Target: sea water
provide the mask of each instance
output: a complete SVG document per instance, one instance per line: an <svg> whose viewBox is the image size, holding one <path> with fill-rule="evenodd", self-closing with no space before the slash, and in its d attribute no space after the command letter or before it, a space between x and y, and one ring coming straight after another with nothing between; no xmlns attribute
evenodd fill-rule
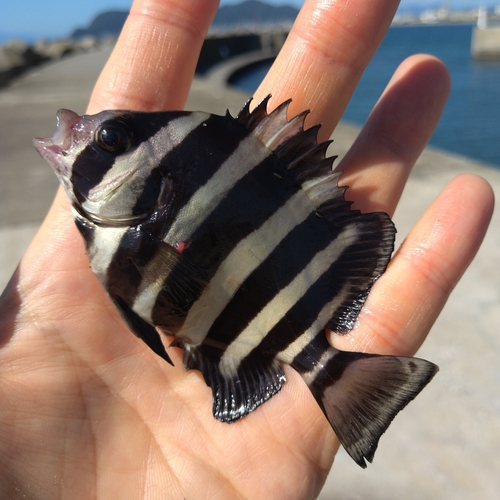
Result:
<svg viewBox="0 0 500 500"><path fill-rule="evenodd" d="M362 125L397 67L408 56L418 53L432 54L439 58L446 64L452 78L452 90L441 119L430 142L432 145L487 162L500 167L500 61L474 61L470 56L470 48L472 25L435 25L431 26L392 27L363 75L350 103L345 111L342 119L358 125ZM241 75L233 84L249 92L254 91L268 70L269 64L256 67Z"/></svg>

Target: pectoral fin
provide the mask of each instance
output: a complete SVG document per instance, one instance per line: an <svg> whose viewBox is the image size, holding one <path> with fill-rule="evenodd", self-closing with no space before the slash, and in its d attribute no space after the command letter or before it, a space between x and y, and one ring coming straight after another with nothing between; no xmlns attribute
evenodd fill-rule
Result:
<svg viewBox="0 0 500 500"><path fill-rule="evenodd" d="M168 244L148 234L144 244L149 246L148 251L138 252L132 260L143 277L141 284L141 290L148 289L150 296L159 296L163 300L181 309L188 308L201 294L208 283L208 279L205 272L200 266ZM141 259L141 255L150 255L147 260Z"/></svg>
<svg viewBox="0 0 500 500"><path fill-rule="evenodd" d="M167 353L157 330L151 325L138 316L126 303L123 299L117 297L112 299L120 312L123 318L133 333L142 340L157 354L173 366L174 365Z"/></svg>

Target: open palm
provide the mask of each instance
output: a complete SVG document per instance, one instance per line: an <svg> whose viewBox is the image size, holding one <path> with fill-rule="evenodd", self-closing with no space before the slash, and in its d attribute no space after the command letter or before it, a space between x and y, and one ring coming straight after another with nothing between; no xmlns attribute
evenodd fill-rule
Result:
<svg viewBox="0 0 500 500"><path fill-rule="evenodd" d="M211 415L211 393L198 371L183 372L179 350L168 350L176 366L169 366L129 332L90 270L83 243L74 226L66 198L60 191L45 221L0 301L0 498L170 498L314 498L319 492L333 461L339 442L301 378L286 366L287 382L281 392L252 414L233 425L222 424ZM331 339L336 347L369 352L410 355L419 347L454 285L474 255L486 230L493 203L490 187L478 176L462 176L452 181L415 226L392 261L386 274L376 283L351 335ZM319 138L324 141L333 130L361 74L388 27L397 5L395 0L307 0L283 50L256 94L257 100L272 92L271 108L292 96L291 114L311 108L307 124L323 123ZM216 0L136 0L115 50L97 84L88 111L93 113L105 109L167 110L183 108L202 41L217 7ZM410 170L435 127L449 90L448 74L440 62L428 56L416 56L402 63L352 148L338 167L345 172L341 182L351 186L347 195L361 211L383 210L392 215Z"/></svg>

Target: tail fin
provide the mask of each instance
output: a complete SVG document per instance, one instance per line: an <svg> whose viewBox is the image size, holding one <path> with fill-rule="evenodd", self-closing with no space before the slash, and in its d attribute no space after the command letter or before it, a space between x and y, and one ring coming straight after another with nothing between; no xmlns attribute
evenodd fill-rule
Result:
<svg viewBox="0 0 500 500"><path fill-rule="evenodd" d="M366 468L366 460L371 463L380 438L398 412L404 408L419 393L438 371L438 366L419 358L387 356L338 351L329 346L326 356L329 360L324 363L319 363L309 371L302 374L315 398L322 409L341 443L348 453L361 468Z"/></svg>

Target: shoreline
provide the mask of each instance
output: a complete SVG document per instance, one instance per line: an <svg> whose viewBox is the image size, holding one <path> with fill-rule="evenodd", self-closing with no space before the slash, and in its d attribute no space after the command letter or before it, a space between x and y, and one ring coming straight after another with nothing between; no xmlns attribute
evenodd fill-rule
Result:
<svg viewBox="0 0 500 500"><path fill-rule="evenodd" d="M54 37L33 35L20 33L14 34L6 34L0 33L0 46L2 46L13 40L21 41L31 46L35 45L41 41L46 41L49 43L53 43L68 40L74 40L69 36L60 36ZM477 17L466 20L459 20L457 21L449 20L433 22L426 22L420 21L408 22L395 20L391 23L390 27L407 27L438 26L468 25L473 26L477 26ZM492 19L491 26L500 24L500 14ZM219 33L221 28L216 28L213 32L209 30L209 34ZM112 36L112 38L117 38L117 34ZM238 25L233 29L238 30ZM229 27L226 31L230 31Z"/></svg>

